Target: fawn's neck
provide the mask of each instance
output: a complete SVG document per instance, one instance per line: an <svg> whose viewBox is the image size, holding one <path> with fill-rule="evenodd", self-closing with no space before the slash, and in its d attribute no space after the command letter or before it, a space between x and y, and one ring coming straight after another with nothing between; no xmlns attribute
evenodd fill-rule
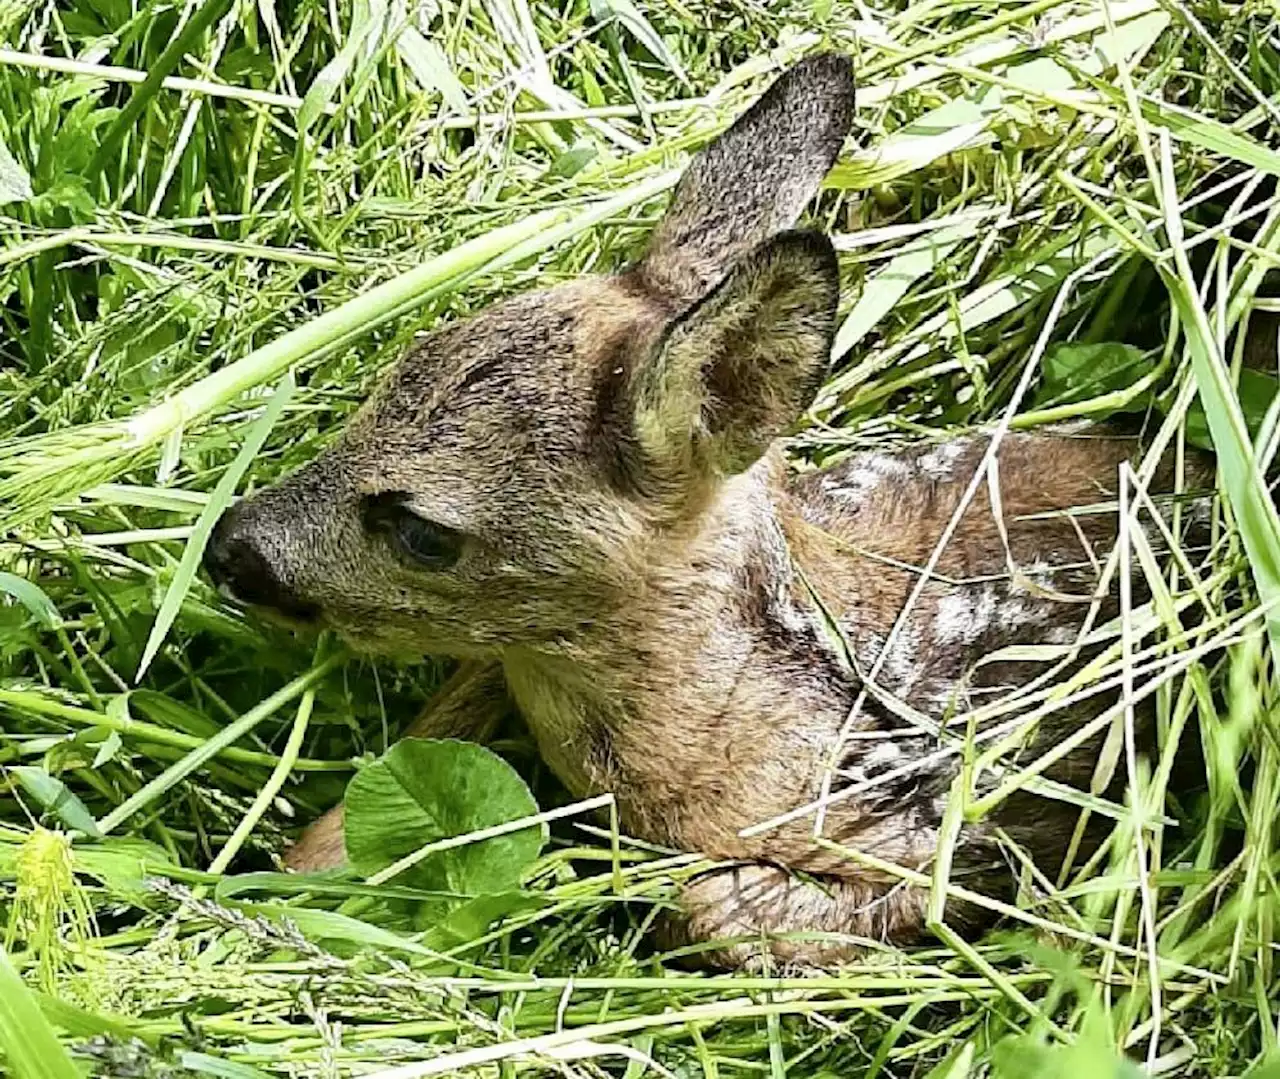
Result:
<svg viewBox="0 0 1280 1079"><path fill-rule="evenodd" d="M696 534L681 541L656 541L646 577L634 596L581 635L550 650L513 650L504 661L510 688L549 765L575 793L643 789L646 807L667 803L668 795L651 788L668 783L685 792L721 772L728 758L778 753L775 738L822 713L821 731L829 725L825 715L842 713L849 684L786 540L786 501L779 461L767 459L727 485Z"/></svg>

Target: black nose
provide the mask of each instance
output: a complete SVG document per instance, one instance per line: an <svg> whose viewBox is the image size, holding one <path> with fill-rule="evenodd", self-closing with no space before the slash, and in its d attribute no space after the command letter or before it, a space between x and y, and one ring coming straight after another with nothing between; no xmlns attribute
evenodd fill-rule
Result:
<svg viewBox="0 0 1280 1079"><path fill-rule="evenodd" d="M280 579L262 548L248 515L247 503L239 503L226 511L216 524L205 550L204 565L213 582L243 603L270 608L298 620L311 620L319 613L317 607L294 594Z"/></svg>

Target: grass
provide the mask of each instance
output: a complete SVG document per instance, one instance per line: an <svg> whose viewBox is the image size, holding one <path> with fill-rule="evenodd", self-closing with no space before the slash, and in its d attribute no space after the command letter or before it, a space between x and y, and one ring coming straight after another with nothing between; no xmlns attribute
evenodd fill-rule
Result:
<svg viewBox="0 0 1280 1079"><path fill-rule="evenodd" d="M1098 1075L1267 1076L1278 1074L1276 958L1280 525L1263 477L1280 443L1273 371L1241 371L1243 324L1264 310L1280 243L1280 54L1274 4L1168 0L933 0L921 3L443 0L421 4L9 2L0 10L0 508L0 1055L14 1075L472 1075L902 1077ZM792 58L823 44L850 50L861 72L856 135L813 212L840 248L846 295L834 370L793 450L801 468L856 449L990 423L999 431L1123 411L1147 414L1156 449L1213 441L1221 467L1213 545L1169 554L1147 488L1156 451L1127 477L1113 573L1136 565L1153 596L1093 631L1104 648L1083 672L1069 670L1063 646L1038 651L1047 673L1023 692L958 718L936 753L964 759L949 826L1028 786L1115 822L1103 854L1048 879L1028 865L1000 933L966 942L946 926L948 898L974 899L941 858L925 873L875 862L875 869L932 886L937 943L905 951L877 947L852 966L810 979L692 975L652 949L644 930L699 862L612 835L560 796L518 731L499 744L552 817L551 841L505 907L415 925L409 875L306 882L274 871L287 834L338 799L352 773L382 753L440 678L436 664L377 664L244 620L192 572L194 545L233 490L266 484L317 453L416 332L516 290L621 266L641 248L679 165ZM1026 724L1102 688L1120 695L1093 727L1112 731L1095 786L1121 768L1130 783L1126 805L1049 785L1036 762L1004 756ZM1133 704L1154 700L1162 746L1150 762L1133 753ZM972 785L981 766L1003 770L995 787Z"/></svg>

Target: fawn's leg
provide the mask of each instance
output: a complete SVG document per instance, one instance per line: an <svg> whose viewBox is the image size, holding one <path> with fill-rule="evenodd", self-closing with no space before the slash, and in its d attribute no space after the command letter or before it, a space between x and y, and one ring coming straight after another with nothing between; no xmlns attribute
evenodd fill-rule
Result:
<svg viewBox="0 0 1280 1079"><path fill-rule="evenodd" d="M482 742L489 738L509 708L506 684L499 664L465 660L428 702L421 713L405 732L406 737L429 738L451 738ZM343 826L343 805L338 805L319 818L305 830L298 840L285 854L285 864L294 871L309 872L337 867L345 861Z"/></svg>
<svg viewBox="0 0 1280 1079"><path fill-rule="evenodd" d="M928 895L895 882L824 877L819 883L797 877L779 867L753 863L711 872L686 884L681 900L682 914L670 928L669 944L691 944L727 940L725 945L693 957L696 962L713 966L759 968L770 963L816 968L846 961L865 951L867 940L905 942L922 935Z"/></svg>

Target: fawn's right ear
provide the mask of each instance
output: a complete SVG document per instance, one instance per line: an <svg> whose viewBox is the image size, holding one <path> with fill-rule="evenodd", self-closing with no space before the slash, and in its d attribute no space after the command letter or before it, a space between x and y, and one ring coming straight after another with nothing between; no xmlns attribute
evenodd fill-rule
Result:
<svg viewBox="0 0 1280 1079"><path fill-rule="evenodd" d="M739 260L724 281L672 323L651 354L635 370L630 393L635 472L640 490L681 498L691 490L703 489L705 480L732 475L747 470L810 405L826 370L835 330L839 288L838 261L830 240L818 231L786 231L775 236Z"/></svg>
<svg viewBox="0 0 1280 1079"><path fill-rule="evenodd" d="M668 211L656 229L648 251L636 270L641 280L660 293L687 303L707 295L731 272L737 260L779 232L792 228L836 159L852 124L854 100L853 64L848 56L825 52L808 57L785 72L748 111L695 158L678 183Z"/></svg>

